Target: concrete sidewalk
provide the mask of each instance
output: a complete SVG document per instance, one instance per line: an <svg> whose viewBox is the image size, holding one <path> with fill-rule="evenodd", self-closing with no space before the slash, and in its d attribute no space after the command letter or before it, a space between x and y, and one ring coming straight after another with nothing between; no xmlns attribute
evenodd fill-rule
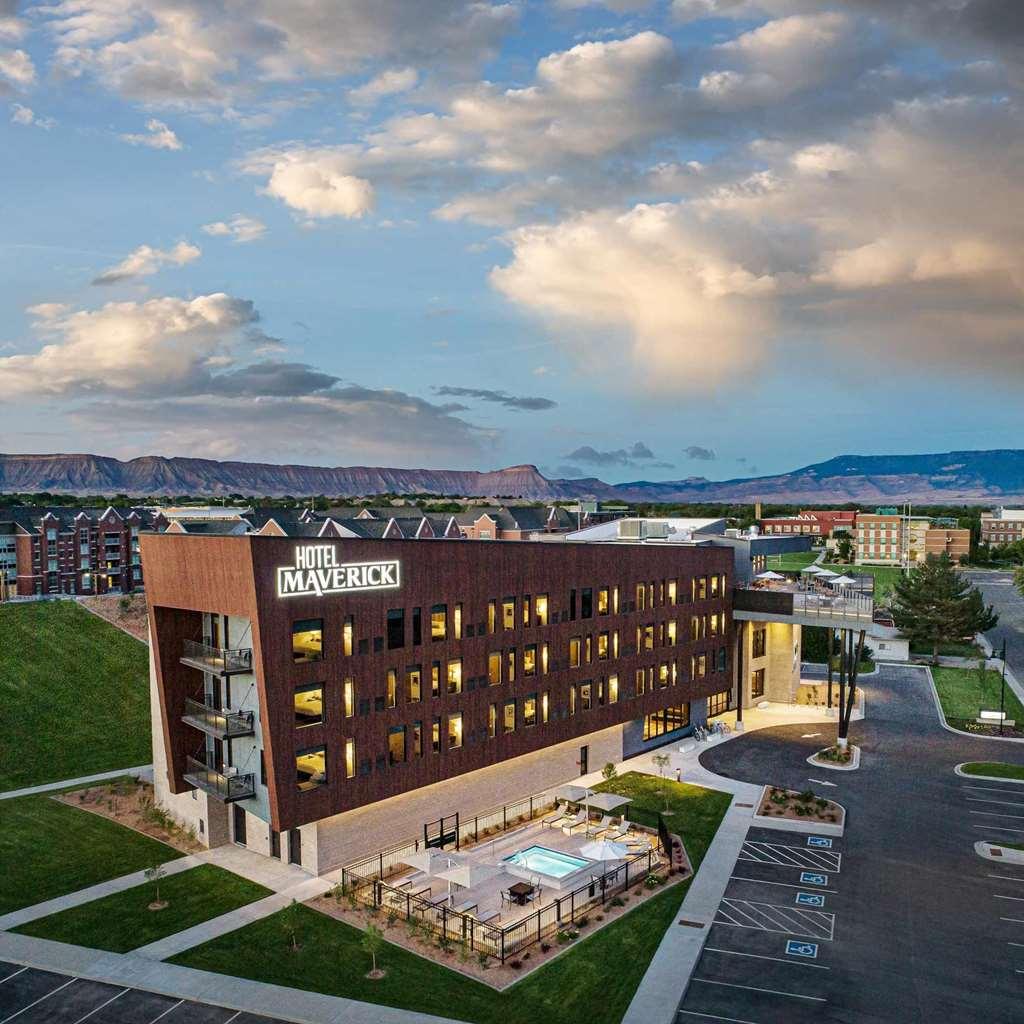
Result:
<svg viewBox="0 0 1024 1024"><path fill-rule="evenodd" d="M85 786L93 783L106 781L126 776L138 776L147 781L152 781L152 764L121 769L30 787L0 793L0 800L15 799L20 797L47 793L75 786Z"/></svg>

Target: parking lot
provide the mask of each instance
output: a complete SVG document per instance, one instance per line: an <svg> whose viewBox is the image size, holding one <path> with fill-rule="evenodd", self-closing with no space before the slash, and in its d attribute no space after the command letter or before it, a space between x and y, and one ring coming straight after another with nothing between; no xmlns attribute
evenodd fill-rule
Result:
<svg viewBox="0 0 1024 1024"><path fill-rule="evenodd" d="M838 980L841 972L836 970L836 947L842 942L843 890L843 840L758 828L749 831L679 1011L680 1024L701 1020L733 1022L744 1024L794 1024L835 1019L829 1011L838 1004Z"/></svg>
<svg viewBox="0 0 1024 1024"><path fill-rule="evenodd" d="M0 961L0 1024L135 1024L273 1024L285 1024L276 1019L103 983Z"/></svg>

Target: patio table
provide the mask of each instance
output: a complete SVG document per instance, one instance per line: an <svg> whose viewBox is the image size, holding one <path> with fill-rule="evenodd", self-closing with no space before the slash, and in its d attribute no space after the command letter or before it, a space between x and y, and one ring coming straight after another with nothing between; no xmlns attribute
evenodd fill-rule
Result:
<svg viewBox="0 0 1024 1024"><path fill-rule="evenodd" d="M508 892L511 900L524 907L533 893L535 888L532 884L525 882L518 882L509 887Z"/></svg>

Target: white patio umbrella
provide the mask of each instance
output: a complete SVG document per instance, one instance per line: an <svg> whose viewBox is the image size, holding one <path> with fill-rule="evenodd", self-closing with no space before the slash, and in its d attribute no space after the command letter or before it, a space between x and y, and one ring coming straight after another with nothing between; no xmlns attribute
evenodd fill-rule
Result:
<svg viewBox="0 0 1024 1024"><path fill-rule="evenodd" d="M760 573L755 576L756 579L765 580L783 580L787 577L771 570L767 570Z"/></svg>
<svg viewBox="0 0 1024 1024"><path fill-rule="evenodd" d="M461 862L460 858L450 853L431 847L416 852L404 858L404 863L425 873L432 876L449 869Z"/></svg>
<svg viewBox="0 0 1024 1024"><path fill-rule="evenodd" d="M609 812L628 803L632 802L633 799L609 792L599 792L591 794L588 800L589 807L593 809Z"/></svg>
<svg viewBox="0 0 1024 1024"><path fill-rule="evenodd" d="M828 569L821 569L817 574L818 578L823 579L828 579L836 577L838 574Z"/></svg>
<svg viewBox="0 0 1024 1024"><path fill-rule="evenodd" d="M812 564L804 567L801 571L802 574L815 575L820 575L828 572L828 570L824 570L812 563Z"/></svg>
<svg viewBox="0 0 1024 1024"><path fill-rule="evenodd" d="M590 792L587 788L572 784L565 784L556 789L554 795L556 799L560 799L572 803L580 803L584 801Z"/></svg>
<svg viewBox="0 0 1024 1024"><path fill-rule="evenodd" d="M843 587L856 583L857 581L850 577L842 575L829 580L830 584L834 587Z"/></svg>
<svg viewBox="0 0 1024 1024"><path fill-rule="evenodd" d="M596 840L582 846L579 851L580 855L589 859L599 861L606 861L624 859L628 856L628 849L625 845L609 840Z"/></svg>
<svg viewBox="0 0 1024 1024"><path fill-rule="evenodd" d="M471 888L502 873L503 869L496 865L471 862L459 864L439 873L437 877L449 882L449 892L452 883L465 888Z"/></svg>

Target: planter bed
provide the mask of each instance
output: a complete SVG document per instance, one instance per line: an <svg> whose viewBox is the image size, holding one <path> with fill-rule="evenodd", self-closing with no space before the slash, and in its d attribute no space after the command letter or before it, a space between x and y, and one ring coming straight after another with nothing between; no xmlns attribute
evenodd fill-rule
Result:
<svg viewBox="0 0 1024 1024"><path fill-rule="evenodd" d="M845 809L839 804L816 795L810 789L800 792L765 785L753 820L756 825L790 831L831 835L842 835L845 825Z"/></svg>

